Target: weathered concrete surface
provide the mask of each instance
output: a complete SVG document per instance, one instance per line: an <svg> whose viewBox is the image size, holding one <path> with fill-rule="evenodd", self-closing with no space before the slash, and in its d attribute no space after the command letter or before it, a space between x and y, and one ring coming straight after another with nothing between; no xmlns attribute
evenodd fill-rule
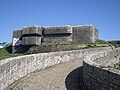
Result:
<svg viewBox="0 0 120 90"><path fill-rule="evenodd" d="M83 43L95 43L95 42L98 38L98 31L94 26L90 25L80 26L82 25L76 25L74 26L68 25L66 26L31 26L25 27L19 30L13 31L13 35L12 46L13 46L12 51L13 53L18 52L19 52L18 46L25 45L41 45L41 43L48 42L56 42L67 41L65 42L71 41L75 41Z"/></svg>
<svg viewBox="0 0 120 90"><path fill-rule="evenodd" d="M45 26L44 29L44 36L43 41L45 42L49 42L47 41L51 42L50 41L52 42L59 41L72 41L72 27L68 26L53 26L55 27L51 26Z"/></svg>
<svg viewBox="0 0 120 90"><path fill-rule="evenodd" d="M33 73L32 73L29 75L17 81L10 86L11 88L11 90L82 90L82 87L80 85L80 81L82 81L82 66L81 68L82 64L82 59L83 61L82 57L81 60L77 60L71 61L67 63L62 64L54 66L51 67L44 70Z"/></svg>
<svg viewBox="0 0 120 90"><path fill-rule="evenodd" d="M42 27L44 28L44 34L58 34L71 33L72 35L72 27L70 26L46 26Z"/></svg>
<svg viewBox="0 0 120 90"><path fill-rule="evenodd" d="M37 27L39 26L31 26L27 27L24 27L23 30L23 34L35 34L42 35L43 28L41 26Z"/></svg>
<svg viewBox="0 0 120 90"><path fill-rule="evenodd" d="M41 37L36 36L32 36L30 37L23 37L22 40L22 45L41 45Z"/></svg>
<svg viewBox="0 0 120 90"><path fill-rule="evenodd" d="M46 35L43 39L43 41L48 42L57 42L60 41L58 42L67 41L72 41L72 37L70 36L58 37L46 37Z"/></svg>
<svg viewBox="0 0 120 90"><path fill-rule="evenodd" d="M40 70L45 68L48 67L58 64L67 62L73 60L77 60L84 56L84 55L86 56L90 54L99 52L111 49L109 47L107 48L100 48L96 49L96 48L80 50L66 51L56 52L46 53L34 54L22 56L10 58L3 60L0 61L0 89L2 90L6 90L10 84L19 79L27 75L32 72L37 71L35 70Z"/></svg>
<svg viewBox="0 0 120 90"><path fill-rule="evenodd" d="M23 30L21 29L19 30L17 30L13 31L13 38L20 38L23 34Z"/></svg>
<svg viewBox="0 0 120 90"><path fill-rule="evenodd" d="M72 35L73 41L78 41L84 43L95 43L95 42L98 38L98 31L94 26L91 25L87 26L73 26L73 37Z"/></svg>
<svg viewBox="0 0 120 90"><path fill-rule="evenodd" d="M107 51L101 50L105 52L95 51L95 50L91 52L92 51L85 51L83 50L82 54L87 56L84 59L83 65L83 69L81 72L82 60L83 60L82 57L78 59L74 59L67 63L62 64L54 66L55 67L50 68L37 72L30 74L27 76L14 83L10 86L12 90L86 90L87 87L87 90L120 90L120 70L116 70L112 68L106 67L107 66L112 64L113 66L113 62L111 61L118 61L113 59L116 58L116 56L120 55L120 49L114 49L116 50L111 50ZM81 84L85 84L84 85L82 88ZM81 76L82 78L83 76L83 82L82 80ZM83 75L82 77L82 73L83 71Z"/></svg>
<svg viewBox="0 0 120 90"><path fill-rule="evenodd" d="M117 49L108 51L94 54L90 55L89 55L84 59L83 66L83 80L84 84L87 88L89 90L120 90L120 70L114 69L115 68L110 68L110 66L114 65L115 61L117 63L119 59L117 61L117 56L119 56L120 54L120 48Z"/></svg>
<svg viewBox="0 0 120 90"><path fill-rule="evenodd" d="M22 42L22 37L26 37L26 36L28 37L37 36L41 37L44 42L51 41L76 41L82 42L82 41L86 43L95 43L95 42L98 38L98 31L95 27L90 25L86 26L82 26L78 25L72 26L68 25L66 26L31 26L25 27L19 30L13 31L13 39L16 38L21 40ZM32 42L33 43L36 45L39 45L31 41L30 46ZM25 39L24 40L25 42Z"/></svg>

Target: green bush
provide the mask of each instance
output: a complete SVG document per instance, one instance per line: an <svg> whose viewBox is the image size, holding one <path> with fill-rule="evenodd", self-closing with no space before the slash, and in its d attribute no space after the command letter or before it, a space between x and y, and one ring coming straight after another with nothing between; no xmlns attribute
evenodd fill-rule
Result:
<svg viewBox="0 0 120 90"><path fill-rule="evenodd" d="M115 40L111 41L107 41L112 45L116 47L114 48L116 48L120 47L120 41L119 40L113 41Z"/></svg>
<svg viewBox="0 0 120 90"><path fill-rule="evenodd" d="M96 42L96 44L108 44L108 42L107 41L98 39Z"/></svg>

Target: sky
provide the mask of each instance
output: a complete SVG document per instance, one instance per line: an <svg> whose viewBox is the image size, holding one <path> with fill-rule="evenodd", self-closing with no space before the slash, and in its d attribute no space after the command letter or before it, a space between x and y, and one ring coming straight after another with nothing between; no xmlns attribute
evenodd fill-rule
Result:
<svg viewBox="0 0 120 90"><path fill-rule="evenodd" d="M52 26L69 25L90 25L88 24L95 26L99 31L99 39L106 40L120 40L120 0L0 0L0 42L6 42L10 43L12 40L12 36L13 30L19 29L24 27L25 26L37 25L40 26Z"/></svg>

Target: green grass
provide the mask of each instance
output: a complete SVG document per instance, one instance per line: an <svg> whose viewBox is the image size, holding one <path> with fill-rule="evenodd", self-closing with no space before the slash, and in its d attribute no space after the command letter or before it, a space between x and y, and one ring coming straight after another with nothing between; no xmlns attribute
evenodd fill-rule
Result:
<svg viewBox="0 0 120 90"><path fill-rule="evenodd" d="M3 59L11 56L10 53L5 49L11 45L9 44L8 44L2 48L0 48L0 59Z"/></svg>
<svg viewBox="0 0 120 90"><path fill-rule="evenodd" d="M116 40L111 41L107 41L116 48L119 48L120 46L120 41L118 40L115 41Z"/></svg>
<svg viewBox="0 0 120 90"><path fill-rule="evenodd" d="M66 42L62 41L64 42L49 42L43 43L43 47L45 44L45 46L54 45L87 45L81 49L95 48L99 48L104 46L99 46L92 44L86 44L82 42L77 42L73 41L75 42L71 41ZM0 48L0 60L3 59L4 59L17 56L24 55L26 54L24 53L17 53L13 54L11 53L12 49L12 48L11 44L8 44L2 48ZM106 45L106 41L101 40L97 40L97 43L102 44L104 44L105 43Z"/></svg>
<svg viewBox="0 0 120 90"><path fill-rule="evenodd" d="M0 60L12 57L19 56L21 54L12 54L11 51L11 44L8 44L2 48L0 48Z"/></svg>
<svg viewBox="0 0 120 90"><path fill-rule="evenodd" d="M96 44L108 44L108 42L103 40L98 39L96 42Z"/></svg>
<svg viewBox="0 0 120 90"><path fill-rule="evenodd" d="M50 42L45 42L41 45L85 45L87 44L83 42L73 41L64 41L58 42L60 41L56 42L58 41L53 42L49 41Z"/></svg>

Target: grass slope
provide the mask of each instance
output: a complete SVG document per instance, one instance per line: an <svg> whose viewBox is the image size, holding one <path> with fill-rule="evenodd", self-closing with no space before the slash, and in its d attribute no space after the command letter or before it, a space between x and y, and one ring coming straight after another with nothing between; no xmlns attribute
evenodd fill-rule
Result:
<svg viewBox="0 0 120 90"><path fill-rule="evenodd" d="M12 48L11 44L8 44L2 48L0 48L0 60L3 59L5 59L11 57L23 55L28 54L32 54L37 52L34 51L38 51L38 53L41 53L40 51L44 52L42 53L46 52L60 51L71 50L81 49L94 48L98 48L103 47L103 45L101 46L96 45L92 44L85 44L81 42L48 42L50 43L46 42L48 43L43 43L43 45L41 46L34 46L30 48L29 53L17 53L13 54L11 53L12 49ZM106 41L102 40L98 40L97 39L96 44L108 44ZM63 49L62 47L64 47L65 50L64 50Z"/></svg>
<svg viewBox="0 0 120 90"><path fill-rule="evenodd" d="M12 54L11 51L11 44L8 44L2 48L0 48L0 60L3 59L5 59L11 57L17 56L17 54Z"/></svg>

